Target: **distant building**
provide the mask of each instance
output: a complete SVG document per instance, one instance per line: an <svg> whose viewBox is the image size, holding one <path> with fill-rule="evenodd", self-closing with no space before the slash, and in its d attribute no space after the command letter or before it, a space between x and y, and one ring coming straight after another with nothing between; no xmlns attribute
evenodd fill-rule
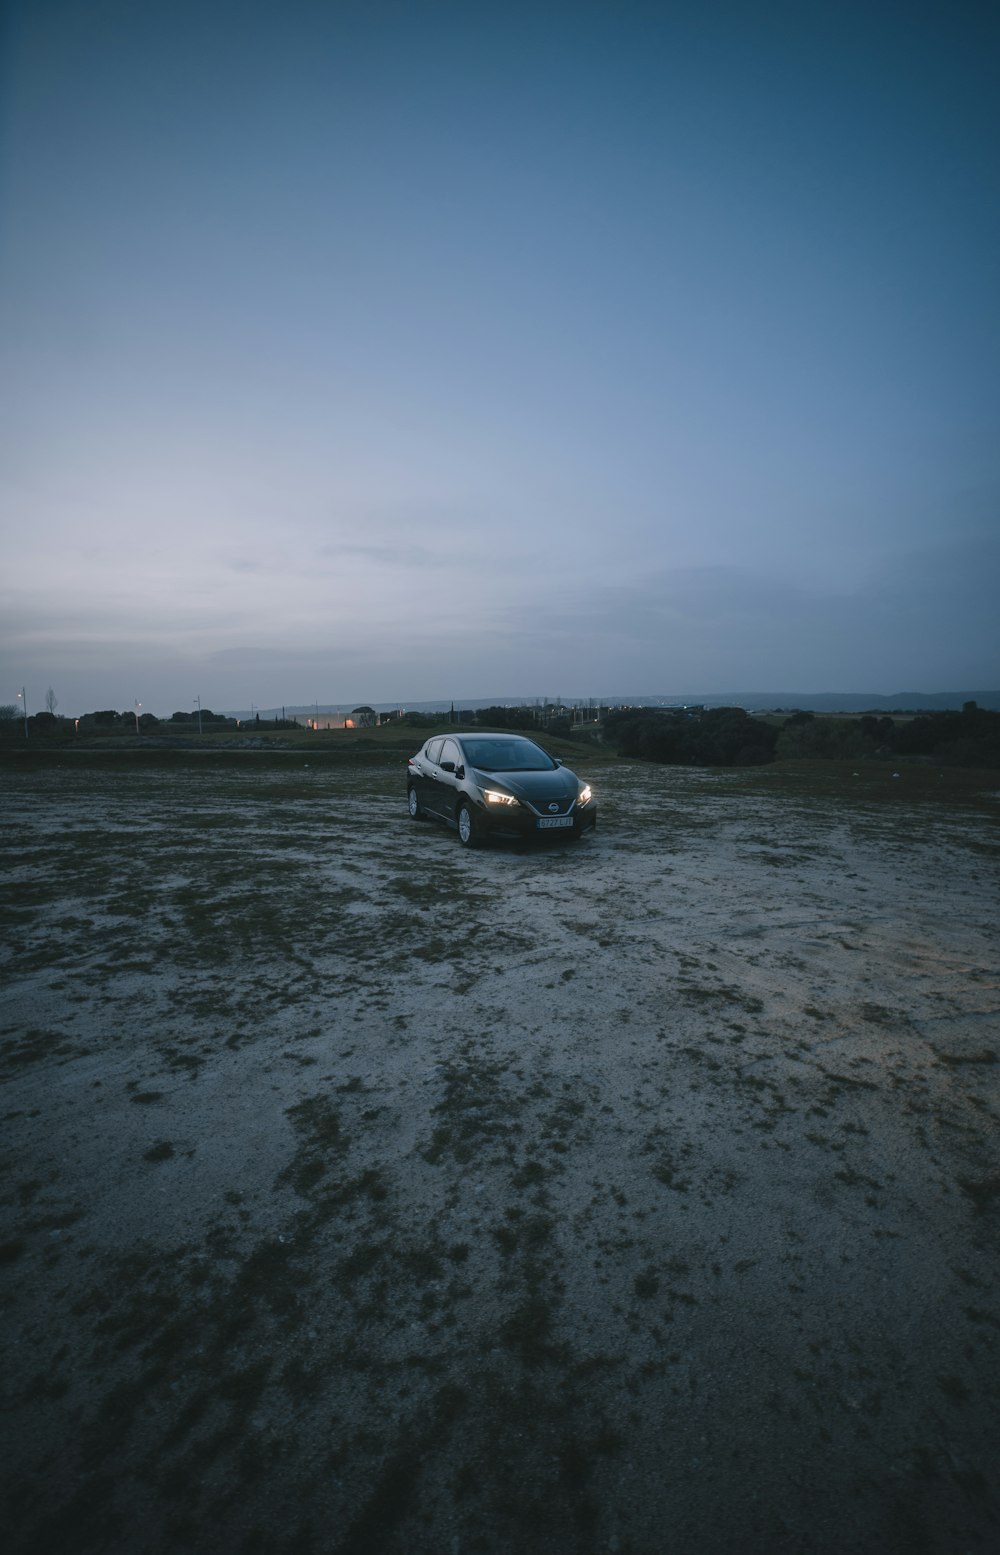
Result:
<svg viewBox="0 0 1000 1555"><path fill-rule="evenodd" d="M316 730L344 729L354 727L349 717L342 713L323 714L300 714L294 715L294 722L301 726Z"/></svg>
<svg viewBox="0 0 1000 1555"><path fill-rule="evenodd" d="M380 722L379 716L371 708L362 707L354 709L350 714L338 712L333 713L293 714L294 722L300 726L319 731L330 730L348 730L366 727L377 727Z"/></svg>

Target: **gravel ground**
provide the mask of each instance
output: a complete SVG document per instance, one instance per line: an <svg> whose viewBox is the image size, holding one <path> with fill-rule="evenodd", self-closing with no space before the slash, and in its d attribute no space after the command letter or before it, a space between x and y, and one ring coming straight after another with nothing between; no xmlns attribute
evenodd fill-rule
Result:
<svg viewBox="0 0 1000 1555"><path fill-rule="evenodd" d="M3 772L2 1226L6 1547L13 1552L265 1552L438 1555L606 1551L949 1555L1000 1548L1000 1221L997 796L919 768L708 773L580 761L601 803L599 831L580 843L465 853L446 829L408 820L398 766L276 766L247 759L182 769Z"/></svg>

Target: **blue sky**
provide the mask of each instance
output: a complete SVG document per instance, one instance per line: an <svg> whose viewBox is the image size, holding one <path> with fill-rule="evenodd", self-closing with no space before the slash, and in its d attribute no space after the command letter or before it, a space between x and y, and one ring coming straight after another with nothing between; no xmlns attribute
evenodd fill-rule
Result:
<svg viewBox="0 0 1000 1555"><path fill-rule="evenodd" d="M25 684L35 707L52 684L66 713L102 706L235 707L526 694L987 688L1000 685L998 351L1000 21L986 5L294 4L31 0L8 8L0 98L0 500L4 563L0 577L0 702Z"/></svg>

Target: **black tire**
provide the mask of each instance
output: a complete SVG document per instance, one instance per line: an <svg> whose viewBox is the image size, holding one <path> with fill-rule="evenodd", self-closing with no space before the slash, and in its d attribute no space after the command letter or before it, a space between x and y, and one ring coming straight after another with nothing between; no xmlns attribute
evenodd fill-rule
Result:
<svg viewBox="0 0 1000 1555"><path fill-rule="evenodd" d="M461 845L467 848L476 848L482 845L482 833L478 819L469 804L463 800L458 809L456 818L459 840Z"/></svg>
<svg viewBox="0 0 1000 1555"><path fill-rule="evenodd" d="M420 803L415 788L410 786L407 792L407 798L409 813L411 818L416 821L421 821L427 819L426 813Z"/></svg>

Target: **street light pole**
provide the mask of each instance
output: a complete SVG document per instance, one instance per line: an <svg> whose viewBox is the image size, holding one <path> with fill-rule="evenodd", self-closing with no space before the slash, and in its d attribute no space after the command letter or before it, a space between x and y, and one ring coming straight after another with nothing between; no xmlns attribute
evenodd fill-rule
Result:
<svg viewBox="0 0 1000 1555"><path fill-rule="evenodd" d="M198 709L198 717L199 737L202 733L202 714L200 694L194 699L196 701Z"/></svg>
<svg viewBox="0 0 1000 1555"><path fill-rule="evenodd" d="M22 686L22 690L17 693L17 698L22 701L24 721L25 738L28 739L28 719L26 695L26 690Z"/></svg>
<svg viewBox="0 0 1000 1555"><path fill-rule="evenodd" d="M139 711L142 705L138 699L134 699L134 711L136 730L137 737L140 733L139 724Z"/></svg>

